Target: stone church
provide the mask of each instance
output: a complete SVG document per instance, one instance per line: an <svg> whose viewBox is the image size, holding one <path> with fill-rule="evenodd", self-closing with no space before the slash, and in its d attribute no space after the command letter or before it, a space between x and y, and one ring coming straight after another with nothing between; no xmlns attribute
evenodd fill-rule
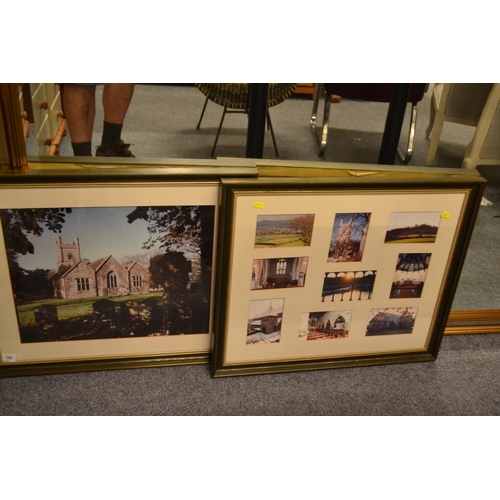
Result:
<svg viewBox="0 0 500 500"><path fill-rule="evenodd" d="M358 241L353 239L354 219L357 214L345 214L346 223L342 217L339 223L336 242L330 246L328 261L360 261L364 252L364 248L366 243L369 222L371 214L368 214L366 221L362 227L361 239Z"/></svg>
<svg viewBox="0 0 500 500"><path fill-rule="evenodd" d="M57 272L52 278L55 298L66 299L74 299L88 297L145 294L150 292L150 272L137 262L124 266L111 255L92 262L82 259L80 253L79 238L75 238L72 243L63 243L59 235L55 242L55 248L57 260Z"/></svg>

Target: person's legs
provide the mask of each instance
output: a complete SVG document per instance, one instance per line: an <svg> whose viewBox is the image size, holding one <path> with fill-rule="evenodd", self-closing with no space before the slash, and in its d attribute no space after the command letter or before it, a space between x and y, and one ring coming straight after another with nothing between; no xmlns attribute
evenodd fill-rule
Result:
<svg viewBox="0 0 500 500"><path fill-rule="evenodd" d="M92 156L91 144L93 127L95 114L95 85L88 85L71 84L65 83L63 87L62 96L64 114L67 124L70 136L74 154L76 156Z"/></svg>
<svg viewBox="0 0 500 500"><path fill-rule="evenodd" d="M120 83L107 84L104 85L103 96L104 119L102 141L96 152L96 156L115 156L134 157L128 148L128 145L121 140L121 134L125 117L131 101L134 89L134 84Z"/></svg>
<svg viewBox="0 0 500 500"><path fill-rule="evenodd" d="M104 121L113 124L119 124L123 125L124 120L132 98L135 84L123 83L108 83L104 85L103 96Z"/></svg>

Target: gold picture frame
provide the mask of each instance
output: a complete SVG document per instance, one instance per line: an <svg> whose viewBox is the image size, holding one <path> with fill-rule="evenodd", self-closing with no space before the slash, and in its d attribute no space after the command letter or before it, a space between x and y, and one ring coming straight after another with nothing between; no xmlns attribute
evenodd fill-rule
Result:
<svg viewBox="0 0 500 500"><path fill-rule="evenodd" d="M166 167L158 168L95 170L48 170L0 173L0 295L2 303L2 328L0 332L0 376L207 363L212 345L213 290L221 175L255 175L254 168Z"/></svg>
<svg viewBox="0 0 500 500"><path fill-rule="evenodd" d="M431 175L408 172L405 176L318 178L264 178L244 180L223 179L216 290L217 294L214 332L214 347L211 364L212 377L217 377L436 360L486 181L477 175ZM299 229L299 223L308 216L313 227Z"/></svg>

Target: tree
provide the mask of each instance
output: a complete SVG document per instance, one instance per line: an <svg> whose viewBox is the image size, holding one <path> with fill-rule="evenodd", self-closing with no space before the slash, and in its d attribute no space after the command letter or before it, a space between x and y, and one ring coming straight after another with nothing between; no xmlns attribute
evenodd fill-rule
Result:
<svg viewBox="0 0 500 500"><path fill-rule="evenodd" d="M128 223L132 224L135 220L142 219L149 223L148 229L149 235L148 239L143 245L142 249L150 249L158 243L163 252L180 252L185 253L194 252L201 256L202 282L204 287L210 287L211 270L213 247L214 213L215 206L166 206L164 207L136 207L127 217Z"/></svg>
<svg viewBox="0 0 500 500"><path fill-rule="evenodd" d="M202 333L208 331L208 310L204 310L203 305L198 299L192 300L194 298L188 293L189 273L191 269L191 264L181 252L168 252L162 255L157 255L151 258L149 269L154 282L160 284L163 290L163 305L162 312L163 334L173 335L185 333ZM207 324L199 325L200 320L205 320Z"/></svg>
<svg viewBox="0 0 500 500"><path fill-rule="evenodd" d="M15 254L27 255L27 253L34 254L34 247L27 235L31 234L38 237L42 235L45 229L49 230L55 233L60 233L62 229L62 225L65 221L65 216L73 211L71 208L51 208L45 209L15 209L1 210L0 214L6 247Z"/></svg>
<svg viewBox="0 0 500 500"><path fill-rule="evenodd" d="M314 215L310 214L299 216L290 220L290 226L295 230L300 233L304 242L308 246L310 246L311 242L314 223Z"/></svg>
<svg viewBox="0 0 500 500"><path fill-rule="evenodd" d="M28 271L21 268L18 263L18 255L34 254L35 250L34 246L28 238L28 234L38 237L42 235L46 229L55 233L61 232L66 215L72 212L72 208L43 208L41 209L16 209L0 210L0 215L7 253L7 257L11 276L11 280L14 294L20 294L25 287L28 279L35 277L44 283L44 290L47 290L46 282L48 282L47 272L42 270Z"/></svg>
<svg viewBox="0 0 500 500"><path fill-rule="evenodd" d="M148 230L149 234L149 238L143 245L142 249L151 249L155 244L159 243L159 247L171 252L180 251L184 253L187 251L201 253L201 210L199 206L193 206L189 207L183 206L174 206L170 207L138 207L127 216L128 222L132 224L135 220L140 219L147 221L149 224Z"/></svg>
<svg viewBox="0 0 500 500"><path fill-rule="evenodd" d="M49 298L54 296L54 290L52 284L49 278L50 271L45 269L40 269L38 268L32 271L28 270L24 270L24 277L21 289L21 294L24 296L30 297Z"/></svg>
<svg viewBox="0 0 500 500"><path fill-rule="evenodd" d="M173 207L138 207L127 216L129 224L139 219L147 221L149 236L142 249L150 249L158 244L162 252L150 259L150 270L153 282L162 286L163 290L163 333L175 334L182 333L204 333L208 331L212 260L215 206L175 206ZM187 290L189 272L192 266L184 256L194 252L201 256L201 283Z"/></svg>

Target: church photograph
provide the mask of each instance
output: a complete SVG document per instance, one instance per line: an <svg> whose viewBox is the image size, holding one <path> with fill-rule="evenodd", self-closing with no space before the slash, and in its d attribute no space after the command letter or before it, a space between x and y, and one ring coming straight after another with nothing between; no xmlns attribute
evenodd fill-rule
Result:
<svg viewBox="0 0 500 500"><path fill-rule="evenodd" d="M301 317L301 322L299 336L299 340L304 341L319 340L343 339L348 337L350 327L352 310L340 310L338 311L327 311L303 313Z"/></svg>
<svg viewBox="0 0 500 500"><path fill-rule="evenodd" d="M277 343L280 341L282 320L283 313L284 299L280 298L278 299L250 301L249 308L247 334L246 345L254 344Z"/></svg>
<svg viewBox="0 0 500 500"><path fill-rule="evenodd" d="M189 334L209 334L211 278L215 206L157 206L152 207L109 207L18 209L0 210L0 214L20 335L22 343Z"/></svg>
<svg viewBox="0 0 500 500"><path fill-rule="evenodd" d="M339 213L335 216L327 262L358 262L362 260L367 237L371 213Z"/></svg>
<svg viewBox="0 0 500 500"><path fill-rule="evenodd" d="M70 243L63 243L60 235L56 237L55 246L57 258L57 272L52 278L54 289L54 297L60 299L75 299L89 297L145 294L150 292L150 272L137 261L122 265L112 254L92 262L83 261L80 256L79 237Z"/></svg>
<svg viewBox="0 0 500 500"><path fill-rule="evenodd" d="M370 312L370 319L367 325L366 336L391 335L400 334L412 334L418 308L412 307L402 307L400 308L393 308L371 309Z"/></svg>
<svg viewBox="0 0 500 500"><path fill-rule="evenodd" d="M253 261L251 290L277 288L287 288L304 287L307 273L308 257L282 257L284 258L264 259L256 259Z"/></svg>

